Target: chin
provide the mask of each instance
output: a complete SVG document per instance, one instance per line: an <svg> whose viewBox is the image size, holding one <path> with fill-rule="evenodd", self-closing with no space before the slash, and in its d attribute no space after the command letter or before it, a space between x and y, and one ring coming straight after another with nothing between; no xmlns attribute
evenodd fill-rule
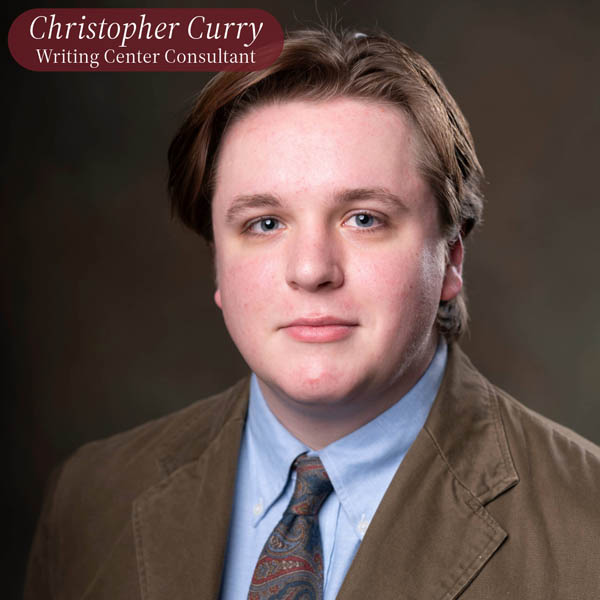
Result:
<svg viewBox="0 0 600 600"><path fill-rule="evenodd" d="M300 385L296 386L292 389L283 389L284 394L293 402L308 406L331 406L342 402L349 396L336 388L334 389L324 387L314 388Z"/></svg>
<svg viewBox="0 0 600 600"><path fill-rule="evenodd" d="M335 369L324 369L311 373L306 370L292 374L284 381L274 383L291 400L304 404L319 404L328 405L337 403L349 398L358 386L360 382L350 381L347 373L342 373Z"/></svg>

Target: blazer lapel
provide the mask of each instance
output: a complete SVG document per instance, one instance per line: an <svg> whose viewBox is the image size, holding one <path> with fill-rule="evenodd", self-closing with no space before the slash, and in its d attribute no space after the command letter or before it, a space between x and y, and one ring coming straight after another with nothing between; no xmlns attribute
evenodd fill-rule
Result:
<svg viewBox="0 0 600 600"><path fill-rule="evenodd" d="M451 347L446 375L427 422L407 454L369 527L338 596L339 600L349 600L357 598L450 600L457 597L479 572L508 535L485 509L485 504L518 482L518 478L511 460L497 405L488 383L478 374L458 348Z"/></svg>
<svg viewBox="0 0 600 600"><path fill-rule="evenodd" d="M234 392L230 402L223 401L222 418L212 419L212 430L207 437L210 441L197 456L198 445L206 445L197 431L192 439L193 426L166 454L161 462L170 473L168 478L148 490L135 501L133 511L133 523L141 590L143 600L163 600L170 597L179 600L192 600L218 598L228 535L230 515L234 491L239 447L246 413L248 392L246 383ZM183 456L187 462L181 464Z"/></svg>

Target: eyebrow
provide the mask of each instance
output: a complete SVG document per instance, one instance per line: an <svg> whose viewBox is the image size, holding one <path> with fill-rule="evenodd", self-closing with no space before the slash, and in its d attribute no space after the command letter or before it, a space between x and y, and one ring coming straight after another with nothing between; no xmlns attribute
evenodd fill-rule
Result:
<svg viewBox="0 0 600 600"><path fill-rule="evenodd" d="M407 209L408 207L401 197L391 192L385 188L351 188L339 192L335 194L336 200L340 203L347 203L364 200L378 200L390 205L394 208L398 208Z"/></svg>
<svg viewBox="0 0 600 600"><path fill-rule="evenodd" d="M353 188L341 190L335 193L334 196L336 203L343 204L364 200L379 200L395 208L407 209L407 206L401 197L384 188ZM278 209L283 207L282 202L274 195L266 193L258 193L260 194L239 195L234 198L231 205L226 212L225 219L228 224L235 222L238 216L249 210L260 208L267 208Z"/></svg>
<svg viewBox="0 0 600 600"><path fill-rule="evenodd" d="M230 224L235 221L239 214L251 209L260 208L281 208L282 205L278 198L274 195L264 193L266 194L255 194L236 196L231 205L226 212L225 218L227 223Z"/></svg>

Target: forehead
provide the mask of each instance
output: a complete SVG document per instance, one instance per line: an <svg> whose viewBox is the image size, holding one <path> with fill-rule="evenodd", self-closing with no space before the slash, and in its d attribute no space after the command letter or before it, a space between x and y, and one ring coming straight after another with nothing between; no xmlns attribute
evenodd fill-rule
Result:
<svg viewBox="0 0 600 600"><path fill-rule="evenodd" d="M271 193L284 196L300 193L316 193L334 188L354 188L378 187L406 193L424 185L417 168L415 131L407 116L399 109L384 103L352 98L338 98L326 101L296 100L268 104L253 109L232 124L226 132L222 141L217 167L214 201L241 194Z"/></svg>

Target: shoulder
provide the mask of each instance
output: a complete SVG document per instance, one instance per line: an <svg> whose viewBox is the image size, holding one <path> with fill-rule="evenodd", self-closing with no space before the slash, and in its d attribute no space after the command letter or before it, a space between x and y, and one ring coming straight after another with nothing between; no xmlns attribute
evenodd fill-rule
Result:
<svg viewBox="0 0 600 600"><path fill-rule="evenodd" d="M132 505L146 491L199 458L224 431L230 431L229 439L234 439L242 431L247 409L248 380L244 380L222 393L199 401L179 411L108 438L86 444L65 461L55 472L50 481L30 555L25 598L53 598L52 590L61 590L61 597L82 597L87 585L96 577L102 564L109 573L112 569L121 574L119 588L122 597L131 597L137 581L132 523Z"/></svg>
<svg viewBox="0 0 600 600"><path fill-rule="evenodd" d="M503 494L482 499L490 513L506 526L512 538L512 547L519 543L524 548L532 548L544 555L551 548L554 557L560 555L566 562L570 556L578 556L597 547L597 539L600 534L600 447L571 430L532 410L503 390L491 383L465 358L462 365L465 376L461 381L467 383L477 400L471 404L473 411L482 410L493 416L495 445L502 450L496 453L497 467L488 456L489 472L512 472L515 476ZM466 437L478 435L471 430ZM482 419L474 422L481 426ZM593 555L588 552L587 561Z"/></svg>
<svg viewBox="0 0 600 600"><path fill-rule="evenodd" d="M600 448L569 429L529 409L502 390L492 386L496 399L511 458L519 480L513 487L486 506L487 510L507 531L508 539L498 553L497 563L505 573L521 573L524 597L591 598L600 587L600 555L598 541L600 530Z"/></svg>
<svg viewBox="0 0 600 600"><path fill-rule="evenodd" d="M490 382L476 369L459 347L449 346L448 362L442 385L426 426L458 479L485 505L492 502L493 508L505 510L508 520L522 519L531 513L537 518L543 516L548 529L564 531L576 520L589 523L600 529L600 509L596 500L600 495L600 448L590 441L530 409ZM568 514L560 514L564 508L569 508Z"/></svg>
<svg viewBox="0 0 600 600"><path fill-rule="evenodd" d="M222 393L198 401L181 410L111 437L86 444L69 457L60 468L44 503L52 508L46 510L49 522L59 530L79 531L82 540L85 532L96 535L90 528L101 522L106 538L114 538L130 518L132 502L148 489L165 479L180 468L198 459L223 429L229 426L238 427L241 433L246 413L248 383L245 379Z"/></svg>
<svg viewBox="0 0 600 600"><path fill-rule="evenodd" d="M481 374L459 347L451 345L443 390L446 400L438 417L441 422L450 415L453 421L453 428L463 437L480 442L478 447L488 453L497 448L495 455L504 462L504 466L508 471L513 463L520 481L528 478L547 476L548 480L576 485L600 486L600 447L569 429L526 407L527 398L521 402L491 382Z"/></svg>
<svg viewBox="0 0 600 600"><path fill-rule="evenodd" d="M444 380L428 421L428 431L456 480L474 496L481 514L503 531L506 537L485 567L470 585L465 597L574 598L595 598L600 585L600 555L598 541L600 534L600 448L569 429L535 412L487 380L472 364L459 348L451 346Z"/></svg>
<svg viewBox="0 0 600 600"><path fill-rule="evenodd" d="M575 502L588 509L596 515L596 520L600 525L600 511L597 500L600 495L600 447L566 427L555 422L528 408L499 388L492 386L495 391L502 421L507 437L510 451L520 479L520 485L544 497L553 496L556 502L564 501L571 505Z"/></svg>
<svg viewBox="0 0 600 600"><path fill-rule="evenodd" d="M200 400L178 411L113 436L84 445L64 462L57 486L77 501L84 500L76 497L82 494L100 494L120 490L124 500L131 501L126 496L136 495L155 482L185 464L197 459L219 433L221 429L229 423L244 422L246 414L248 387L248 380L244 379L223 392ZM85 481L85 487L80 486Z"/></svg>
<svg viewBox="0 0 600 600"><path fill-rule="evenodd" d="M474 597L499 597L592 598L600 585L600 555L598 543L600 532L600 448L569 429L535 412L487 380L458 348L451 348L443 392L430 426L440 449L458 479L477 498L483 511L506 532L506 540L470 588Z"/></svg>

